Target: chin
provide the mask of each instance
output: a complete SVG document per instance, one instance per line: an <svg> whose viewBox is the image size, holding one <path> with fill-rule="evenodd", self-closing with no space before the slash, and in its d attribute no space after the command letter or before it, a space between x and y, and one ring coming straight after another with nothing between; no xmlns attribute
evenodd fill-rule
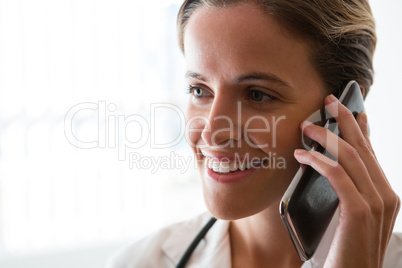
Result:
<svg viewBox="0 0 402 268"><path fill-rule="evenodd" d="M294 171L289 169L281 173L267 173L262 176L255 177L250 180L243 183L222 184L212 181L203 174L201 176L204 200L207 208L212 215L218 219L225 220L236 220L252 216L271 208L279 212L279 203L290 182L293 177ZM297 170L295 166L295 171Z"/></svg>
<svg viewBox="0 0 402 268"><path fill-rule="evenodd" d="M277 205L282 195L275 195L266 196L266 198L258 198L258 196L263 196L253 191L248 191L243 189L240 191L230 191L219 189L210 189L204 183L203 188L204 201L208 210L214 217L218 219L232 221L252 216L261 212L274 205Z"/></svg>

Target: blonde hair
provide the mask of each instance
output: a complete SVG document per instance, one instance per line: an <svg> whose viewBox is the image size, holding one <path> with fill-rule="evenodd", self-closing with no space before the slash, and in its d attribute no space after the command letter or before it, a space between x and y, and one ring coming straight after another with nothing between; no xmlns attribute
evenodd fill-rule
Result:
<svg viewBox="0 0 402 268"><path fill-rule="evenodd" d="M373 56L376 44L375 24L369 4L367 0L186 0L182 5L177 20L179 44L183 53L185 52L184 43L184 34L187 23L194 11L200 6L225 8L232 5L242 3L257 3L269 14L273 16L292 33L308 41L311 45L310 58L311 62L318 72L326 85L329 92L339 96L345 85L351 80L355 80L364 88L366 96L373 81Z"/></svg>

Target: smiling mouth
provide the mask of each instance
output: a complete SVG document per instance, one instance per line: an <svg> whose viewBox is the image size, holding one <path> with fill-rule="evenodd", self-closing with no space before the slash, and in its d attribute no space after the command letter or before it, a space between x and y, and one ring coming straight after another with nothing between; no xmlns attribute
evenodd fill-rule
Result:
<svg viewBox="0 0 402 268"><path fill-rule="evenodd" d="M225 173L223 174L235 172L242 171L255 168L259 168L263 165L265 161L268 161L268 158L264 158L260 159L253 158L252 161L235 161L231 162L227 161L219 161L215 159L212 159L208 157L205 157L205 166L217 173Z"/></svg>

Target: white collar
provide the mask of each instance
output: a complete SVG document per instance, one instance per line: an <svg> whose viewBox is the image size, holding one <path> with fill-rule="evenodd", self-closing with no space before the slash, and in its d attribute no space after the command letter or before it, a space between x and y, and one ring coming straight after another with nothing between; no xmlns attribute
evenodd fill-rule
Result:
<svg viewBox="0 0 402 268"><path fill-rule="evenodd" d="M218 220L201 241L193 253L188 263L187 267L218 267L222 268L226 267L230 268L231 264L229 230L230 221ZM167 257L175 264L177 264L194 238L211 217L210 213L204 213L202 216L184 223L178 228L173 229L171 233L162 245L162 250ZM336 213L322 240L316 253L312 259L304 263L302 268L314 268L323 267L327 256L338 220L338 213Z"/></svg>
<svg viewBox="0 0 402 268"><path fill-rule="evenodd" d="M212 227L198 245L189 260L187 267L226 267L230 268L230 253L229 228L230 222L228 221L218 220ZM187 222L182 226L173 230L171 234L162 245L162 251L171 259L174 264L177 264L194 238L206 223L212 216L209 213L202 214L202 220L194 221L194 220Z"/></svg>

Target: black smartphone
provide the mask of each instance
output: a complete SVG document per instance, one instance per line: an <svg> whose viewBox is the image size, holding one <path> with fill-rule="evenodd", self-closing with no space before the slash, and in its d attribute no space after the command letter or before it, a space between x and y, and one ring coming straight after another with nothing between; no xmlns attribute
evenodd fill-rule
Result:
<svg viewBox="0 0 402 268"><path fill-rule="evenodd" d="M288 231L298 253L300 257L303 261L309 260L315 252L338 206L339 200L326 178L322 176L310 166L301 165L281 200L280 205L280 215ZM350 81L343 91L339 99L356 117L358 113L365 111L364 107L362 94L358 83L354 81ZM313 123L323 126L340 136L340 134L335 120L324 108L312 116ZM314 143L305 145L311 150L316 150L330 158L334 159L323 147Z"/></svg>

